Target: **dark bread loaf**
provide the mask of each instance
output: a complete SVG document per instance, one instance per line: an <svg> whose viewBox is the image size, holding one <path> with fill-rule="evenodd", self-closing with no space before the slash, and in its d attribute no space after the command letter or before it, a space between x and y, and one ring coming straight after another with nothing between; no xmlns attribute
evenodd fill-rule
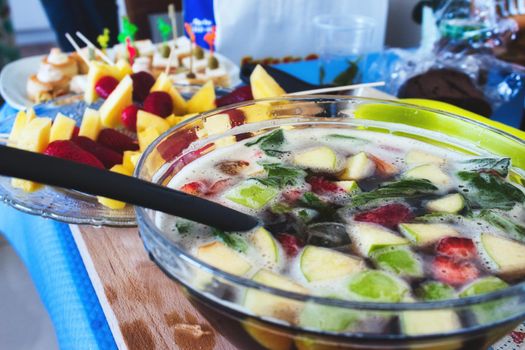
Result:
<svg viewBox="0 0 525 350"><path fill-rule="evenodd" d="M415 76L409 79L403 84L398 93L398 98L422 98L436 100L452 104L465 109L484 116L490 117L492 113L492 109L482 91L478 89L468 75L452 69L432 69L424 73Z"/></svg>

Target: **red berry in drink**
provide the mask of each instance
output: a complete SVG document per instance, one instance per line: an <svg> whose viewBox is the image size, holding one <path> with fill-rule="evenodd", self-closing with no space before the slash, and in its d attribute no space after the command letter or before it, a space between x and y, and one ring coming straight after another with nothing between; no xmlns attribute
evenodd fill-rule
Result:
<svg viewBox="0 0 525 350"><path fill-rule="evenodd" d="M131 105L126 107L123 111L121 115L121 120L123 124L127 129L131 131L136 132L137 116L137 115L139 108L135 105Z"/></svg>
<svg viewBox="0 0 525 350"><path fill-rule="evenodd" d="M101 98L106 99L116 87L118 85L119 81L115 78L111 76L103 76L96 82L95 86L95 90L96 92Z"/></svg>
<svg viewBox="0 0 525 350"><path fill-rule="evenodd" d="M476 265L468 261L461 261L445 256L436 256L432 263L432 273L435 278L440 281L455 286L459 286L464 284L477 278L479 274L479 271Z"/></svg>
<svg viewBox="0 0 525 350"><path fill-rule="evenodd" d="M154 77L150 74L144 71L139 71L141 72L134 73L130 76L133 82L133 101L143 102L148 95L152 86L154 85L155 81Z"/></svg>
<svg viewBox="0 0 525 350"><path fill-rule="evenodd" d="M92 166L97 168L104 169L103 165L95 156L79 147L71 141L67 140L58 140L50 143L46 148L44 152L45 155L51 156L68 160Z"/></svg>
<svg viewBox="0 0 525 350"><path fill-rule="evenodd" d="M285 233L283 234L278 234L277 239L281 244L287 256L291 257L295 257L298 253L300 250L302 246L296 236L294 236L290 234Z"/></svg>
<svg viewBox="0 0 525 350"><path fill-rule="evenodd" d="M206 195L210 196L224 191L225 190L230 187L232 180L230 179L223 179L217 181L210 186L206 193Z"/></svg>
<svg viewBox="0 0 525 350"><path fill-rule="evenodd" d="M139 149L138 143L130 137L114 129L108 128L101 130L97 138L97 142L117 152L122 153L128 150L134 151Z"/></svg>
<svg viewBox="0 0 525 350"><path fill-rule="evenodd" d="M202 181L196 181L185 184L180 189L180 190L191 195L197 196L201 196L205 194L208 190L208 184Z"/></svg>
<svg viewBox="0 0 525 350"><path fill-rule="evenodd" d="M397 203L391 203L365 212L359 213L354 216L354 221L366 222L378 224L391 229L396 227L400 223L408 221L412 219L413 215L409 207L405 205Z"/></svg>
<svg viewBox="0 0 525 350"><path fill-rule="evenodd" d="M376 168L376 172L377 172L379 176L385 177L389 177L394 175L398 173L399 171L397 167L396 167L392 164L377 157L373 155L369 154L369 158L375 163Z"/></svg>
<svg viewBox="0 0 525 350"><path fill-rule="evenodd" d="M217 107L224 106L249 100L253 100L252 90L250 86L242 86L237 88L230 93L222 97L218 98L215 102Z"/></svg>
<svg viewBox="0 0 525 350"><path fill-rule="evenodd" d="M84 136L78 136L71 139L76 145L85 151L90 153L103 163L105 168L109 169L110 168L117 164L121 164L123 159L122 155L105 146L98 143Z"/></svg>
<svg viewBox="0 0 525 350"><path fill-rule="evenodd" d="M300 190L296 189L287 189L289 190L285 190L282 194L284 199L289 203L293 203L298 200L302 196L304 192Z"/></svg>
<svg viewBox="0 0 525 350"><path fill-rule="evenodd" d="M167 117L173 113L173 102L171 96L167 93L163 91L156 91L149 94L144 101L143 105L143 109L147 112L163 117Z"/></svg>
<svg viewBox="0 0 525 350"><path fill-rule="evenodd" d="M446 237L441 239L436 247L436 251L438 254L454 258L458 260L467 260L475 258L477 255L476 248L472 240L468 238L460 237Z"/></svg>
<svg viewBox="0 0 525 350"><path fill-rule="evenodd" d="M319 194L345 192L343 189L333 182L328 180L321 176L313 176L309 178L308 177L307 182L311 185L311 189L314 193Z"/></svg>

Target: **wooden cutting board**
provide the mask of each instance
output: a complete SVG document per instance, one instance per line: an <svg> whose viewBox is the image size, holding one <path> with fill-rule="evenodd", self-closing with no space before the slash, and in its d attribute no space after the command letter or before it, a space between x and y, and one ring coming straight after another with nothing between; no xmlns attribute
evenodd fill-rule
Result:
<svg viewBox="0 0 525 350"><path fill-rule="evenodd" d="M192 306L185 298L176 283L167 277L149 258L139 237L137 228L117 228L81 226L70 225L71 230L93 285L119 349L142 350L148 349L213 350L232 350L236 348L213 329L209 324Z"/></svg>

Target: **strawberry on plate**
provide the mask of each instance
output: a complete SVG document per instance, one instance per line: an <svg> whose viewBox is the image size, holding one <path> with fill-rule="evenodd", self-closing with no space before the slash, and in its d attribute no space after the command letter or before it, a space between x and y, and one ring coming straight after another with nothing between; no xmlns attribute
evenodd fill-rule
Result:
<svg viewBox="0 0 525 350"><path fill-rule="evenodd" d="M157 115L161 117L167 117L173 113L173 102L171 96L167 93L163 91L154 91L149 94L144 101L143 105L143 109L147 112Z"/></svg>
<svg viewBox="0 0 525 350"><path fill-rule="evenodd" d="M136 132L137 120L137 115L139 108L135 105L131 105L127 106L123 111L121 115L121 119L122 123L127 129L131 131Z"/></svg>
<svg viewBox="0 0 525 350"><path fill-rule="evenodd" d="M459 286L475 279L479 276L479 271L474 263L467 261L461 261L445 256L436 256L432 262L432 272L434 277L441 282L455 286Z"/></svg>
<svg viewBox="0 0 525 350"><path fill-rule="evenodd" d="M85 151L73 142L68 140L58 140L50 143L44 151L45 156L46 155L81 163L98 168L104 169L104 165L94 156L90 153Z"/></svg>
<svg viewBox="0 0 525 350"><path fill-rule="evenodd" d="M458 260L467 260L475 258L477 255L476 248L473 241L471 239L463 237L443 237L439 242L436 248L436 252L440 255L442 255L457 259Z"/></svg>
<svg viewBox="0 0 525 350"><path fill-rule="evenodd" d="M121 164L123 160L123 156L117 152L86 137L82 136L72 137L71 141L75 143L79 147L95 156L108 169L114 166L114 165Z"/></svg>
<svg viewBox="0 0 525 350"><path fill-rule="evenodd" d="M122 153L125 151L134 151L139 149L138 143L130 137L114 129L106 128L101 130L97 138L97 142L117 152Z"/></svg>
<svg viewBox="0 0 525 350"><path fill-rule="evenodd" d="M391 229L396 227L399 223L406 222L412 219L414 216L409 207L403 204L397 203L392 203L376 208L372 209L368 211L359 213L354 216L354 220L356 221L374 223Z"/></svg>
<svg viewBox="0 0 525 350"><path fill-rule="evenodd" d="M100 97L104 99L106 99L116 87L119 83L119 81L115 78L111 76L103 76L96 82L95 86L95 90Z"/></svg>

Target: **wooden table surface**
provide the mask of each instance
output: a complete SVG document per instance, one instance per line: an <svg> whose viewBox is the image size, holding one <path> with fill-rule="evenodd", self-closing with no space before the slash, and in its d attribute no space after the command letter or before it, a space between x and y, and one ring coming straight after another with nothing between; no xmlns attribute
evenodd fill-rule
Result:
<svg viewBox="0 0 525 350"><path fill-rule="evenodd" d="M175 282L169 278L150 260L139 236L137 228L120 228L77 226L72 225L71 230L93 285L119 349L141 350L150 349L213 350L231 350L236 348L214 330L209 324L192 306L186 299Z"/></svg>

